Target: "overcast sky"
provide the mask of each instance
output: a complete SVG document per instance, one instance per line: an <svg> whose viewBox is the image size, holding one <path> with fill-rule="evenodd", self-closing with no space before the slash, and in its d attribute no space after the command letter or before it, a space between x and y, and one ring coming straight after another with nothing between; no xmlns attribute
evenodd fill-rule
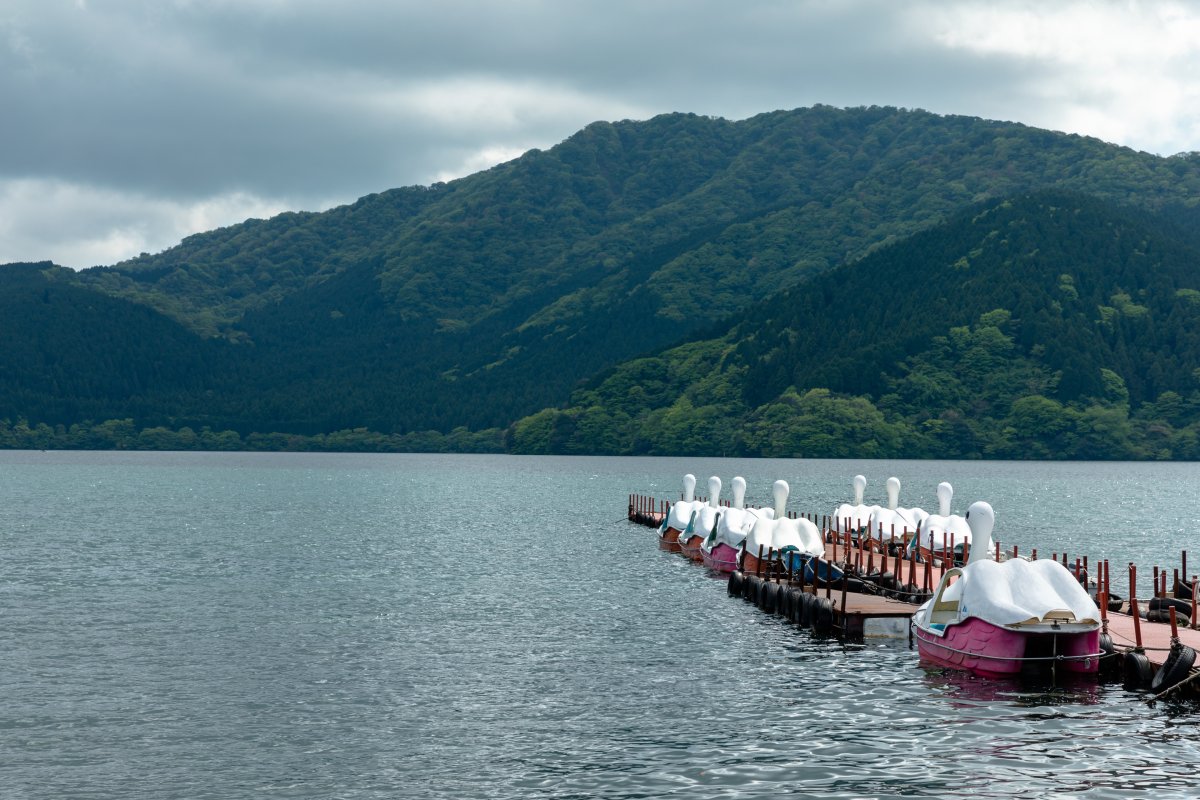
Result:
<svg viewBox="0 0 1200 800"><path fill-rule="evenodd" d="M765 111L813 105L891 105L1013 121L1088 135L1161 155L1200 149L1200 2L949 2L945 0L501 0L342 0L4 0L0 5L0 262L49 259L78 269L164 249L188 234L286 210L321 210L382 189L460 177L514 157L532 147L550 147L594 120L645 119L662 112L685 111L741 119Z"/></svg>

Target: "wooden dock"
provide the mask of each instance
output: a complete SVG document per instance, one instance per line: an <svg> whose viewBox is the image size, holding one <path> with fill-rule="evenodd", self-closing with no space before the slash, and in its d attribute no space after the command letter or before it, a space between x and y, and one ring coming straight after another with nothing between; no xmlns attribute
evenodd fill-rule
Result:
<svg viewBox="0 0 1200 800"><path fill-rule="evenodd" d="M870 635L908 636L911 617L925 597L932 593L953 563L952 553L922 560L907 557L903 537L890 536L888 541L857 539L830 531L829 519L804 514L826 533L825 560L843 570L849 580L814 586L789 573L774 553L747 555L747 562L755 565L741 579L755 582L754 597L749 596L749 586L729 587L771 613L781 613L799 624L802 614L797 606L799 593L809 594L809 605L822 607L828 619L827 631L843 638L857 640ZM1193 603L1191 615L1180 614L1173 632L1171 623L1146 619L1146 601L1138 601L1141 613L1137 621L1130 612L1130 602L1122 603L1122 611L1104 613L1103 626L1118 654L1142 654L1155 672L1163 666L1175 643L1200 652L1200 626L1194 623L1198 616ZM670 503L632 494L629 501L629 521L657 528L665 517ZM1155 597L1169 597L1166 571L1154 568ZM1073 565L1076 576L1087 582L1088 558L1076 558ZM1111 583L1107 577L1107 562L1091 561L1107 590ZM1137 593L1136 568L1129 564L1130 595ZM1185 683L1200 689L1200 670L1194 669ZM1182 556L1182 570L1175 569L1175 582L1187 574L1186 552ZM1002 551L997 543L996 558L1020 557L1017 551ZM905 594L913 603L889 597L886 593ZM772 593L763 590L764 584L775 587ZM1064 552L1061 563L1071 564ZM762 594L773 595L764 604ZM865 591L854 591L850 587L862 587ZM1037 559L1036 548L1029 557Z"/></svg>

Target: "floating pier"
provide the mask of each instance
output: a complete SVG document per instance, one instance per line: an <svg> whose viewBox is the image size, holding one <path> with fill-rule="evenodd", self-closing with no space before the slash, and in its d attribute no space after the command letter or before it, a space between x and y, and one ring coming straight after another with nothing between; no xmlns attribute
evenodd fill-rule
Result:
<svg viewBox="0 0 1200 800"><path fill-rule="evenodd" d="M829 516L799 515L817 524L825 538L824 562L837 568L842 578L811 581L787 567L779 553L743 553L743 570L730 575L728 592L748 599L765 612L779 614L798 625L851 641L874 635L909 636L912 614L932 593L946 571L966 557L949 547L924 559L908 553L909 531L890 532L888 537L859 537L837 532ZM1055 553L1051 556L1068 568L1093 593L1101 612L1102 630L1109 655L1102 659L1102 675L1122 679L1127 689L1146 688L1166 669L1176 668L1182 649L1200 652L1200 580L1187 574L1187 554L1185 550L1169 590L1167 570L1153 567L1153 598L1137 598L1137 568L1128 564L1129 599L1120 598L1113 592L1109 563ZM629 496L628 520L658 529L666 518L671 502L637 494ZM1193 667L1176 675L1158 697L1179 693L1200 698L1200 669ZM997 541L995 559L1022 558L1016 547L1006 551ZM1028 558L1036 561L1039 552L1034 548Z"/></svg>

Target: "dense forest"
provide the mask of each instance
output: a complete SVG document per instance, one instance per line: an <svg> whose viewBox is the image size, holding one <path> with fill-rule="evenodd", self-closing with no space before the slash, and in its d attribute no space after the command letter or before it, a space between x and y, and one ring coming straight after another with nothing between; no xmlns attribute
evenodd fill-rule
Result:
<svg viewBox="0 0 1200 800"><path fill-rule="evenodd" d="M528 453L705 454L827 457L1200 458L1200 253L1194 227L1079 195L1044 192L970 208L956 219L781 293L737 316L721 334L619 365L575 392L567 408L543 410L510 426L508 448Z"/></svg>
<svg viewBox="0 0 1200 800"><path fill-rule="evenodd" d="M869 440L881 453L1015 455L999 441L1013 438L991 422L1013 398L993 397L986 408L915 389L922 376L941 386L939 369L962 381L955 348L959 333L1011 339L1011 355L1048 381L1035 394L1076 415L1103 395L1110 372L1124 382L1134 429L1164 391L1181 397L1171 436L1187 429L1191 388L1165 376L1197 353L1187 334L1168 344L1177 354L1142 373L1140 354L1165 344L1159 300L1146 300L1145 262L1106 247L1084 217L1142 229L1164 248L1191 252L1199 226L1200 154L1164 158L1022 125L888 108L837 109L818 106L736 122L676 113L641 122L594 123L557 146L447 184L390 190L323 213L289 213L192 236L168 251L78 273L45 264L0 267L0 446L69 446L109 440L82 435L105 425L122 432L119 447L216 447L205 435L244 447L489 450L505 446L519 452L815 452L807 435L791 443L776 430L854 407L884 425L865 439L833 425L825 453ZM964 219L1004 217L1003 199L1056 190L1084 215L1065 228L1039 217L1033 261L995 246L1019 238L1003 230L962 249ZM1054 274L1072 276L1077 303L1055 296L1068 315L1058 328L1023 271L1089 247L1106 280L1079 265ZM927 285L926 265L953 254L951 278L988 274L1013 292L960 298ZM1185 445L1133 435L1127 455L1187 457ZM1085 456L1081 438L1064 436L1028 456ZM837 306L840 317L814 333L789 313L818 314ZM1151 334L1132 322L1144 306ZM872 282L852 277L881 269Z"/></svg>

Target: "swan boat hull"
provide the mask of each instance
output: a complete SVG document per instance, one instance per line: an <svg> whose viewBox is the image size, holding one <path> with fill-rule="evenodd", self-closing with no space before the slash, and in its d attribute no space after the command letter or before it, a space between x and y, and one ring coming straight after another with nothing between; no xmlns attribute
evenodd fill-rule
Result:
<svg viewBox="0 0 1200 800"><path fill-rule="evenodd" d="M1034 669L1062 671L1073 674L1096 674L1099 666L1099 626L1065 624L1056 627L1051 624L1012 626L997 625L976 617L970 617L960 622L942 627L938 625L924 626L914 620L913 627L921 661L968 671L979 676L992 678L1015 677Z"/></svg>
<svg viewBox="0 0 1200 800"><path fill-rule="evenodd" d="M720 574L728 574L738 569L738 560L740 551L723 542L717 544L710 550L702 550L703 564L711 570Z"/></svg>
<svg viewBox="0 0 1200 800"><path fill-rule="evenodd" d="M659 540L659 547L669 552L680 552L681 548L679 540L680 531L674 528L668 527L662 533Z"/></svg>
<svg viewBox="0 0 1200 800"><path fill-rule="evenodd" d="M693 535L685 539L682 533L679 538L679 548L681 553L686 557L697 562L701 562L703 558L701 545L704 538L698 535Z"/></svg>

